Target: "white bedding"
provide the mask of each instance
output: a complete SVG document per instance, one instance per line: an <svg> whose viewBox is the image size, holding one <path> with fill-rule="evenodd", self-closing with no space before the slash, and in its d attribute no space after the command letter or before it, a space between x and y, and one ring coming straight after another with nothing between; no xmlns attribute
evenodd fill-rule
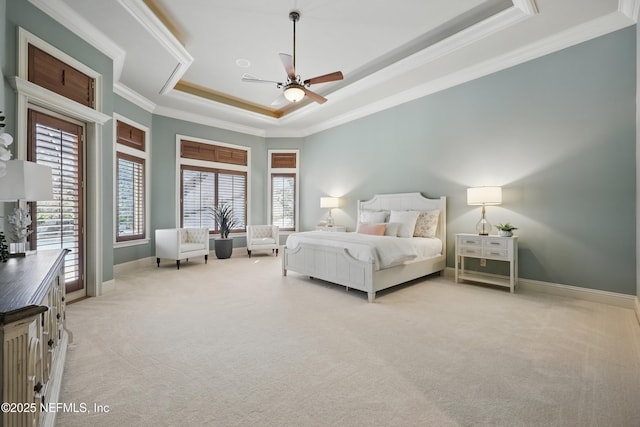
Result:
<svg viewBox="0 0 640 427"><path fill-rule="evenodd" d="M441 254L442 244L441 239L416 237L412 238L403 238L388 236L376 236L352 232L346 233L338 232L313 231L289 234L286 243L286 247L293 250L301 243L306 243L345 248L352 257L363 262L373 262L375 270L390 268L411 261L433 257Z"/></svg>

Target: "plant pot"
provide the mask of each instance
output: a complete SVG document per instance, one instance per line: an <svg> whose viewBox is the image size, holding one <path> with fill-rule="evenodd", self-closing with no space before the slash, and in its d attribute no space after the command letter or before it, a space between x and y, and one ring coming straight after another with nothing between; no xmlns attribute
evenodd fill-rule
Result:
<svg viewBox="0 0 640 427"><path fill-rule="evenodd" d="M214 241L214 246L216 257L219 259L226 259L231 257L233 249L233 238L215 238Z"/></svg>
<svg viewBox="0 0 640 427"><path fill-rule="evenodd" d="M504 237L512 237L513 235L513 231L499 230L499 236Z"/></svg>

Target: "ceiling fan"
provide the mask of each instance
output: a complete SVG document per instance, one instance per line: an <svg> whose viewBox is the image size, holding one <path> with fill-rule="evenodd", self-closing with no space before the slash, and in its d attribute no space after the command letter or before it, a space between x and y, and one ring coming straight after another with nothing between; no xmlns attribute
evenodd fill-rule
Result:
<svg viewBox="0 0 640 427"><path fill-rule="evenodd" d="M278 89L284 88L283 94L271 104L276 105L281 103L284 99L290 102L295 103L303 99L305 95L314 101L322 104L328 100L324 97L308 89L313 84L324 83L343 79L343 73L339 71L315 77L302 81L299 75L296 75L295 66L296 38L296 23L300 18L300 13L296 11L289 12L289 18L293 23L293 56L288 54L280 53L279 55L287 74L287 78L286 83L261 79L250 74L246 73L242 76L242 81L246 82L265 83L275 83Z"/></svg>

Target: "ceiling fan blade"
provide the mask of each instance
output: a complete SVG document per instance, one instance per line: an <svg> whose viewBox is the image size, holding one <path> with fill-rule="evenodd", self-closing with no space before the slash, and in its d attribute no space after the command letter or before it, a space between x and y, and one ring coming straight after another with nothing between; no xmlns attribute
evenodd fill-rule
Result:
<svg viewBox="0 0 640 427"><path fill-rule="evenodd" d="M279 85L282 83L280 83L275 81L265 80L248 73L243 74L241 81L245 82L260 83L275 83Z"/></svg>
<svg viewBox="0 0 640 427"><path fill-rule="evenodd" d="M279 53L280 57L288 76L292 81L296 81L296 75L294 66L293 57L290 55L282 53Z"/></svg>
<svg viewBox="0 0 640 427"><path fill-rule="evenodd" d="M306 85L329 82L343 79L343 75L341 71L337 71L332 73L331 73L320 76L315 77L304 81L303 84Z"/></svg>
<svg viewBox="0 0 640 427"><path fill-rule="evenodd" d="M321 104L326 103L327 99L316 93L306 88L302 88L307 96L314 101Z"/></svg>

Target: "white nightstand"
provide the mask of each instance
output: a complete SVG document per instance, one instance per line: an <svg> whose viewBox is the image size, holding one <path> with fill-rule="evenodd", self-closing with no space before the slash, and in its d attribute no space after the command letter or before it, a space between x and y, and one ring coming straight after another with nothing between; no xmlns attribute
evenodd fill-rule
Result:
<svg viewBox="0 0 640 427"><path fill-rule="evenodd" d="M346 227L337 225L331 226L322 226L318 225L315 229L318 231L338 232L346 232Z"/></svg>
<svg viewBox="0 0 640 427"><path fill-rule="evenodd" d="M456 234L455 263L455 280L457 284L461 280L467 280L509 287L512 294L518 279L518 236L509 237L493 236L482 236L475 234ZM464 261L466 257L471 258L486 259L509 262L510 266L510 274L508 278L495 277L471 272L465 270Z"/></svg>

